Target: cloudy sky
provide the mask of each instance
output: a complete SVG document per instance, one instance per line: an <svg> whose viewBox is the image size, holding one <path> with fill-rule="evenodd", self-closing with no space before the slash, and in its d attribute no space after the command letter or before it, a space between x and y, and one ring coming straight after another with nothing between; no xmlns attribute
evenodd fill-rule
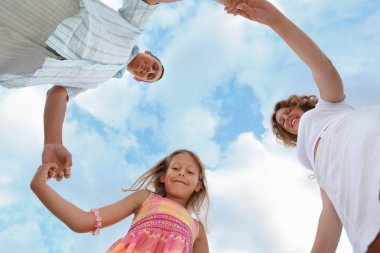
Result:
<svg viewBox="0 0 380 253"><path fill-rule="evenodd" d="M211 0L186 0L175 4L162 4L151 18L138 44L142 50L149 49L162 59L165 66L165 77L156 84L140 84L127 75L121 80L112 80L82 94L69 103L64 126L64 143L73 155L73 171L71 180L50 184L65 197L85 210L111 203L126 196L120 189L130 185L137 177L165 155L177 148L188 148L198 153L206 165L212 205L210 214L208 238L211 252L226 253L303 253L309 251L313 242L321 205L317 181L308 178L312 174L298 163L294 150L285 149L274 140L269 127L269 116L275 102L293 93L304 94L317 93L309 71L305 66L270 29L240 18L226 15L222 7ZM129 227L130 219L104 229L97 238L89 234L75 234L48 212L29 189L29 182L39 164L43 141L42 115L46 91L50 85L10 91L0 87L0 237L2 252L103 252L117 239L125 234ZM275 4L314 39L332 60L342 76L348 101L355 107L377 105L380 93L380 74L378 62L380 58L380 2L371 0L337 0L333 1L277 0ZM351 248L344 234L337 252L351 252ZM121 5L121 0L103 0L115 9Z"/></svg>

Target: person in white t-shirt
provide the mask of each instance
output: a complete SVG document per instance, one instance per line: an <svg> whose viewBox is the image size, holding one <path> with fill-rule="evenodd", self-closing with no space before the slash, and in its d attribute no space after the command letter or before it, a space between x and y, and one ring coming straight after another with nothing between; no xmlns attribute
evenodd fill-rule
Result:
<svg viewBox="0 0 380 253"><path fill-rule="evenodd" d="M379 199L380 187L380 107L360 109L355 109L346 103L341 77L330 60L312 40L273 5L265 0L229 0L225 2L227 12L236 15L240 15L250 20L264 24L272 28L309 67L319 91L319 99L315 96L300 96L294 95L276 104L272 118L273 131L277 138L281 140L285 146L296 147L299 159L303 165L312 170L320 186L323 206L312 252L335 252L337 247L343 226L346 231L355 253L374 252L380 252L380 203Z"/></svg>

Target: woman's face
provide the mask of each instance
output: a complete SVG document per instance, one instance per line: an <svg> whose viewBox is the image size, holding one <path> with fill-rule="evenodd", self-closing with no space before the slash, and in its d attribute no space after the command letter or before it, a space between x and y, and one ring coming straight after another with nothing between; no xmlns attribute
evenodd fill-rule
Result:
<svg viewBox="0 0 380 253"><path fill-rule="evenodd" d="M280 109L279 109L276 114L276 122L282 127L289 133L292 134L297 135L298 131L299 123L301 117L304 113L304 111L298 108L292 107L285 107Z"/></svg>

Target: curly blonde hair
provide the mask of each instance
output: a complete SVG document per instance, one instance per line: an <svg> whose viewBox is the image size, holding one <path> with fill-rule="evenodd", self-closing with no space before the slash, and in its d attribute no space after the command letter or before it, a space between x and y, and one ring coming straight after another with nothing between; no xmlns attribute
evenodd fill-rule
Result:
<svg viewBox="0 0 380 253"><path fill-rule="evenodd" d="M276 117L277 112L282 108L291 107L300 109L305 112L314 108L319 99L313 95L306 96L292 95L284 100L282 100L276 103L271 119L272 130L277 139L282 141L283 145L286 147L295 147L297 143L297 135L288 132L277 122Z"/></svg>
<svg viewBox="0 0 380 253"><path fill-rule="evenodd" d="M155 165L149 170L140 176L128 189L124 189L123 191L136 191L140 189L145 188L143 189L153 188L155 193L163 197L167 196L166 195L165 184L161 182L160 177L165 174L172 160L176 155L183 154L187 154L191 156L196 162L198 166L199 170L199 181L201 185L201 188L198 192L194 191L190 197L187 203L186 208L195 214L199 221L203 223L207 228L207 218L210 205L209 200L208 190L206 178L205 174L206 170L205 167L200 159L194 152L184 149L180 149L173 152L167 156L162 159Z"/></svg>

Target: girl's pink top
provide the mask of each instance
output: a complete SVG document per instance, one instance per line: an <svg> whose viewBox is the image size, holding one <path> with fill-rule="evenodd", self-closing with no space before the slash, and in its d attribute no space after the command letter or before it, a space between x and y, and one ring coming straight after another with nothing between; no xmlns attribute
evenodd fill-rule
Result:
<svg viewBox="0 0 380 253"><path fill-rule="evenodd" d="M189 211L184 207L178 203L170 199L151 193L136 213L130 229L125 237L118 240L111 246L107 253L157 253L188 253L192 252L194 242L198 235L199 229L198 221L192 217Z"/></svg>

